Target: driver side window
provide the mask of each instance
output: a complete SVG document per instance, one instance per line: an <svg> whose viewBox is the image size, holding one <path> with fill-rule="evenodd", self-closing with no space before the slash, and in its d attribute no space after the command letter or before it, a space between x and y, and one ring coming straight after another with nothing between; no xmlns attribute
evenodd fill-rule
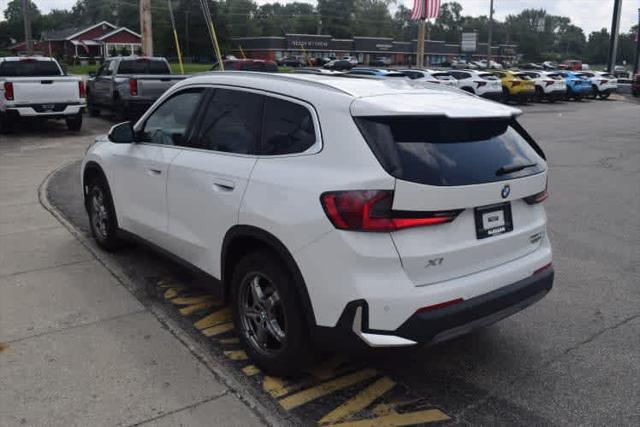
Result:
<svg viewBox="0 0 640 427"><path fill-rule="evenodd" d="M203 90L199 88L197 89L189 89L178 93L166 100L147 118L143 129L141 138L142 142L146 142L155 144L180 146L185 144L185 140L186 132L202 96Z"/></svg>

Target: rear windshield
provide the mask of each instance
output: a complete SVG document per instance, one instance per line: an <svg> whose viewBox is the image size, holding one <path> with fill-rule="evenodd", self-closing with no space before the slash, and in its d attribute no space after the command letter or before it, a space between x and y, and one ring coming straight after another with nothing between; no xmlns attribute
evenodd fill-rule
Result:
<svg viewBox="0 0 640 427"><path fill-rule="evenodd" d="M139 59L134 60L125 60L121 61L118 70L118 74L170 74L171 72L168 66L164 61L159 60Z"/></svg>
<svg viewBox="0 0 640 427"><path fill-rule="evenodd" d="M532 80L532 79L528 74L524 73L517 73L519 74L515 74L515 76L523 80Z"/></svg>
<svg viewBox="0 0 640 427"><path fill-rule="evenodd" d="M483 73L478 75L485 80L492 80L494 81L499 80L498 77L490 73Z"/></svg>
<svg viewBox="0 0 640 427"><path fill-rule="evenodd" d="M51 76L58 76L62 75L61 70L55 62L51 61L23 60L17 61L7 61L0 63L0 76L5 77L28 77Z"/></svg>
<svg viewBox="0 0 640 427"><path fill-rule="evenodd" d="M563 80L563 77L559 74L547 74L546 77L556 80Z"/></svg>
<svg viewBox="0 0 640 427"><path fill-rule="evenodd" d="M433 73L432 76L439 80L453 80L453 76L448 73L444 72L442 73Z"/></svg>
<svg viewBox="0 0 640 427"><path fill-rule="evenodd" d="M453 119L438 117L357 117L355 120L366 141L385 170L394 177L408 181L429 185L448 186L471 185L499 181L532 175L544 171L544 162L537 152L538 146L534 149L516 128L522 129L513 119L485 120Z"/></svg>
<svg viewBox="0 0 640 427"><path fill-rule="evenodd" d="M609 79L613 79L615 78L612 74L604 73L600 75L600 77L609 78Z"/></svg>

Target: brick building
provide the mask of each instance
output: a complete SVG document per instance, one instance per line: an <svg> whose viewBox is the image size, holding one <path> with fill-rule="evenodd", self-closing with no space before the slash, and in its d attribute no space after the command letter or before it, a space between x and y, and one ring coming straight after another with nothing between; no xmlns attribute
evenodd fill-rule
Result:
<svg viewBox="0 0 640 427"><path fill-rule="evenodd" d="M59 58L70 59L104 58L110 56L119 55L124 49L130 53L136 53L141 47L141 35L125 27L118 27L106 21L89 26L80 28L71 28L43 33L40 40L34 41L33 49L35 53ZM23 41L9 48L15 55L26 51L26 45Z"/></svg>

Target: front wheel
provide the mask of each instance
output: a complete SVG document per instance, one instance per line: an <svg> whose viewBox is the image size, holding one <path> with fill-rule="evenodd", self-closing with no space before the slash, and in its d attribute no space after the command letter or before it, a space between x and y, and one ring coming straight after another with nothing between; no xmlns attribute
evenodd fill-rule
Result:
<svg viewBox="0 0 640 427"><path fill-rule="evenodd" d="M66 123L69 130L74 131L80 131L82 127L83 119L82 112L80 112L76 114L76 115L68 117L65 118Z"/></svg>
<svg viewBox="0 0 640 427"><path fill-rule="evenodd" d="M103 249L109 251L113 251L117 249L121 246L121 241L118 236L118 229L115 211L109 187L103 178L98 178L89 183L89 188L86 200L91 232L97 244Z"/></svg>
<svg viewBox="0 0 640 427"><path fill-rule="evenodd" d="M242 345L255 364L271 375L286 376L295 375L307 367L312 359L312 348L301 305L299 303L293 278L280 259L263 251L250 254L241 259L234 270L232 282L232 309L234 321Z"/></svg>

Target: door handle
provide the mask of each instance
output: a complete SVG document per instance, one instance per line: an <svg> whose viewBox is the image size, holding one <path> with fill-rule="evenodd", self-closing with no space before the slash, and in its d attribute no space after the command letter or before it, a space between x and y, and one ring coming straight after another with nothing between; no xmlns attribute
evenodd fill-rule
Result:
<svg viewBox="0 0 640 427"><path fill-rule="evenodd" d="M234 190L235 186L235 184L233 181L221 179L216 179L213 183L214 189L218 191L230 192Z"/></svg>
<svg viewBox="0 0 640 427"><path fill-rule="evenodd" d="M161 175L162 173L163 172L159 169L152 168L148 168L148 171L153 175Z"/></svg>

